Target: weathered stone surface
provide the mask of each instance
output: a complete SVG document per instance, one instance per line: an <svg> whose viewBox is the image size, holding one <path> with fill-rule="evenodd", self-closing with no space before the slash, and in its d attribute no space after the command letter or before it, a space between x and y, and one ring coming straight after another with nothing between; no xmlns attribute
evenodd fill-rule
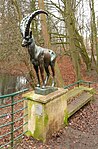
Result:
<svg viewBox="0 0 98 149"><path fill-rule="evenodd" d="M60 129L64 123L64 121L66 118L64 120L64 117L67 117L67 101L65 97L65 92L66 94L67 90L60 88L58 90L47 95L43 95L35 94L34 91L28 93L23 96L27 99L29 100L25 100L25 104L28 105L28 110L26 109L25 112L26 114L27 112L28 111L28 116L29 117L24 119L24 123L28 121L28 126L26 127L24 127L24 131L28 130L28 131L27 135L32 136L37 139L39 140L46 141L52 134Z"/></svg>

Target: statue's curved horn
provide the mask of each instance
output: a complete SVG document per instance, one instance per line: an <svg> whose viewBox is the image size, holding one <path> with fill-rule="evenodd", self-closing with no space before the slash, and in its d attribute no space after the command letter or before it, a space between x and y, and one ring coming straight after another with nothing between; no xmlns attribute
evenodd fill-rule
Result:
<svg viewBox="0 0 98 149"><path fill-rule="evenodd" d="M29 35L29 30L31 22L33 19L35 17L39 14L43 13L47 15L49 14L45 11L43 10L38 10L36 11L35 11L29 15L28 15L22 19L21 23L20 24L20 30L22 34L23 37L25 37Z"/></svg>

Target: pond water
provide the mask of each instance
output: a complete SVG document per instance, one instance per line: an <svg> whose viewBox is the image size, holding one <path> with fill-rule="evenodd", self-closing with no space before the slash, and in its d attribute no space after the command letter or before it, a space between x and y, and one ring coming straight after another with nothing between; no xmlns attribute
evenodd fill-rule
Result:
<svg viewBox="0 0 98 149"><path fill-rule="evenodd" d="M21 76L16 76L5 74L0 74L0 95L9 94L22 89L25 88L26 84L26 82L27 82L25 77Z"/></svg>

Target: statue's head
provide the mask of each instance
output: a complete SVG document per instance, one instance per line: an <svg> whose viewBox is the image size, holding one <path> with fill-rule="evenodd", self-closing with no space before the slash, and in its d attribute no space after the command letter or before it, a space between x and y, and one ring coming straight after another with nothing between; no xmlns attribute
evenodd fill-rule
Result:
<svg viewBox="0 0 98 149"><path fill-rule="evenodd" d="M34 18L35 17L39 14L43 13L47 15L49 14L45 11L43 10L38 10L36 11L35 11L32 13L23 18L20 24L20 29L22 36L23 40L22 41L22 45L23 47L27 46L31 44L33 40L32 39L32 32L30 28L30 25L32 21Z"/></svg>
<svg viewBox="0 0 98 149"><path fill-rule="evenodd" d="M33 40L32 37L32 31L30 31L30 35L23 37L22 43L22 47L25 47L31 44Z"/></svg>

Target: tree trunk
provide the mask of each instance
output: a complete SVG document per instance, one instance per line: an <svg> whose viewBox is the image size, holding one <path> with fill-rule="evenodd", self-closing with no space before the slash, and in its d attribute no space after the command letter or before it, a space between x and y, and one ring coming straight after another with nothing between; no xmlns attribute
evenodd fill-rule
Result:
<svg viewBox="0 0 98 149"><path fill-rule="evenodd" d="M98 47L97 34L97 27L95 17L94 3L94 0L89 0L90 7L91 11L91 44L92 52L93 50L95 54L96 53L97 58L96 62L96 66L98 66Z"/></svg>
<svg viewBox="0 0 98 149"><path fill-rule="evenodd" d="M14 5L18 14L19 19L19 23L20 22L22 18L22 14L19 6L17 0L11 0L13 5Z"/></svg>
<svg viewBox="0 0 98 149"><path fill-rule="evenodd" d="M90 70L91 64L91 62L86 50L86 48L84 44L83 38L78 32L76 28L75 31L75 35L76 39L75 44L77 49L78 49L81 56L85 64L86 64L87 70Z"/></svg>
<svg viewBox="0 0 98 149"><path fill-rule="evenodd" d="M70 51L72 59L73 64L75 69L77 80L80 80L81 78L80 70L79 61L79 53L76 46L75 45L75 18L71 8L71 0L66 0L66 7L67 21L67 28L69 36L69 41Z"/></svg>
<svg viewBox="0 0 98 149"><path fill-rule="evenodd" d="M48 48L50 48L51 47L49 34L48 31L47 23L46 19L46 15L42 14L41 14L40 18L41 16L41 22L42 32L44 40L44 46ZM38 0L39 9L41 9L45 10L44 4L44 0Z"/></svg>

